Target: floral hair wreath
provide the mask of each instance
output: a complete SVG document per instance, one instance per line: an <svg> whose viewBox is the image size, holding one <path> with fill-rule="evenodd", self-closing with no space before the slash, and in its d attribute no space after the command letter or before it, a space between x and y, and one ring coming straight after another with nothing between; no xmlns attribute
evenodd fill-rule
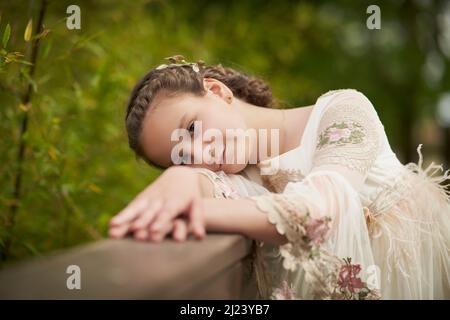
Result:
<svg viewBox="0 0 450 320"><path fill-rule="evenodd" d="M175 56L166 57L165 59L170 61L172 63L168 64L162 64L157 67L156 66L156 70L161 70L161 69L177 67L182 66L191 66L193 71L197 73L200 71L200 67L202 67L206 64L203 60L199 60L196 62L187 62L184 57L185 56L179 55L173 55Z"/></svg>

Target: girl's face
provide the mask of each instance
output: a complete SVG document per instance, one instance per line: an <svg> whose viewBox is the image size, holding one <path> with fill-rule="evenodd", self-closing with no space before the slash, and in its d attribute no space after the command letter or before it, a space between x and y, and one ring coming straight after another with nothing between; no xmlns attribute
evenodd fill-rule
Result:
<svg viewBox="0 0 450 320"><path fill-rule="evenodd" d="M248 162L252 148L250 139L245 138L246 122L236 106L239 101L232 97L231 91L221 82L215 79L205 78L203 84L208 93L201 97L186 93L171 97L163 95L157 95L144 119L140 140L143 152L154 163L163 167L168 167L175 164L174 154L182 156L185 161L190 160L190 164L185 164L192 167L201 167L216 171L222 170L227 173L236 173L244 169ZM178 134L174 140L171 135L178 129L184 129L185 135L182 140ZM227 135L226 129L241 129L233 132L233 135ZM218 134L212 135L204 135L208 130ZM243 157L239 158L238 153L239 149Z"/></svg>

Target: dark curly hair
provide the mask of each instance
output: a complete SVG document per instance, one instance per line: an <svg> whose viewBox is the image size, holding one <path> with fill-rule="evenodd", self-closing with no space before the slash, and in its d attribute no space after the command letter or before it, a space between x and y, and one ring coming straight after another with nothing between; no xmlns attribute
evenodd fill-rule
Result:
<svg viewBox="0 0 450 320"><path fill-rule="evenodd" d="M156 95L161 92L168 96L172 96L182 93L190 93L199 96L203 96L207 93L202 83L204 78L213 78L218 80L225 84L233 93L235 97L257 106L271 108L276 108L280 107L280 102L273 98L271 90L267 84L262 80L231 68L223 67L221 63L217 65L202 66L198 72L195 72L190 65L181 65L174 68L154 69L150 71L136 84L131 93L128 104L125 121L129 144L130 148L135 151L136 155L146 161L147 163L152 164L150 160L146 157L139 142L139 137L142 130L142 125L145 115Z"/></svg>

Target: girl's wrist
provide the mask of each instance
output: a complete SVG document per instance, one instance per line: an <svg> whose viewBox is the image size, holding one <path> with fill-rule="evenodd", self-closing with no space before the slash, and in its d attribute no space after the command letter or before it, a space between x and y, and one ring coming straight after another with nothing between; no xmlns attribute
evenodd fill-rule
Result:
<svg viewBox="0 0 450 320"><path fill-rule="evenodd" d="M242 231L239 226L239 223L236 223L236 211L227 209L231 203L225 199L203 198L202 201L204 215L205 227L206 230L211 232L237 233L241 233Z"/></svg>
<svg viewBox="0 0 450 320"><path fill-rule="evenodd" d="M255 202L250 199L213 199L203 199L203 205L205 228L208 231L241 234L247 237L275 245L282 245L288 242L286 237L278 232L273 224L269 222L266 215L258 209Z"/></svg>

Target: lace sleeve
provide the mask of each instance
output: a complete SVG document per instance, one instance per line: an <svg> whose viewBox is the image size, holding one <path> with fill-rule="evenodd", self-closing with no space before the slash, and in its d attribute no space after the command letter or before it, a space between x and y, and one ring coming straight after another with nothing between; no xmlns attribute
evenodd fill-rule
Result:
<svg viewBox="0 0 450 320"><path fill-rule="evenodd" d="M325 111L320 121L318 129L316 148L313 159L313 172L327 168L327 167L341 172L358 190L364 180L368 171L381 151L384 128L371 102L361 93L355 90L344 90L346 94L345 97L340 99L336 98L336 102L332 101Z"/></svg>
<svg viewBox="0 0 450 320"><path fill-rule="evenodd" d="M214 172L208 169L202 168L194 168L193 170L199 174L205 175L211 182L213 186L213 197L221 199L237 199L241 198L240 193L239 195L238 190L234 185L230 179L223 171L218 172Z"/></svg>
<svg viewBox="0 0 450 320"><path fill-rule="evenodd" d="M240 174L227 174L222 171L215 172L205 168L193 168L193 170L199 174L206 176L208 180L212 183L213 189L213 198L232 199L248 198L252 196L264 194L269 194L268 190L256 182Z"/></svg>

